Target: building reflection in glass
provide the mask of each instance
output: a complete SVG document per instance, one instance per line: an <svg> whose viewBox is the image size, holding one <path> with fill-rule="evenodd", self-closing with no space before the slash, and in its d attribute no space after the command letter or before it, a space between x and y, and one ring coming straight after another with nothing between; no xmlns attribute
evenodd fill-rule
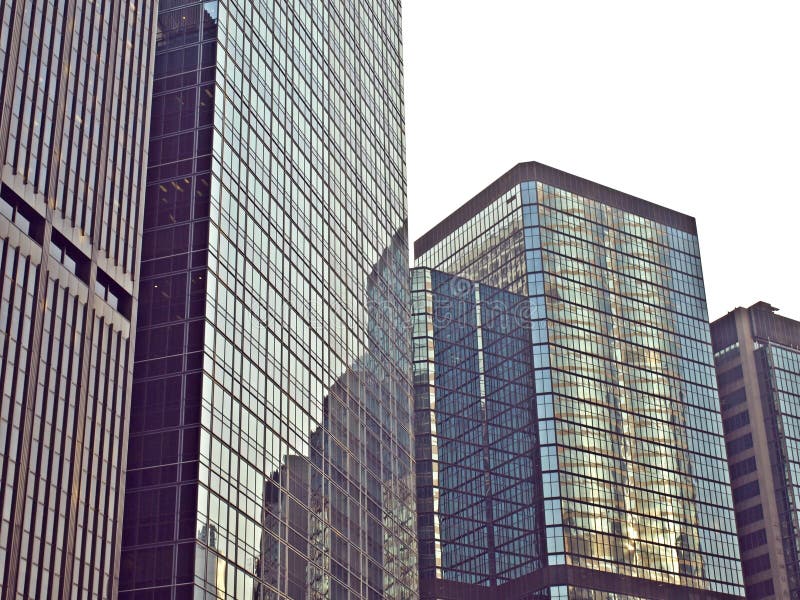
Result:
<svg viewBox="0 0 800 600"><path fill-rule="evenodd" d="M308 436L308 455L288 455L265 484L262 522L261 553L256 562L254 599L277 598L276 591L294 599L330 597L332 587L354 575L364 580L381 597L407 597L402 587L410 582L415 586L417 574L414 532L415 512L409 438L405 437L406 447L388 445L381 423L391 422L393 411L410 423L409 388L403 386L404 376L403 365L409 365L407 353L393 344L392 332L399 335L408 318L383 299L388 290L394 295L405 293L388 277L403 260L399 245L386 251L368 279L370 350L333 384L323 402L323 423ZM383 353L400 351L390 363ZM372 560L364 561L364 550Z"/></svg>
<svg viewBox="0 0 800 600"><path fill-rule="evenodd" d="M158 598L412 598L417 592L411 435L406 212L404 179L399 5L367 2L286 4L278 2L162 0L159 9L147 198L145 204L139 314L121 572L120 599Z"/></svg>
<svg viewBox="0 0 800 600"><path fill-rule="evenodd" d="M543 539L539 532L541 490L533 478L536 469L535 393L529 329L517 319L516 311L527 305L522 296L433 270L415 268L412 272L413 319L415 350L415 386L418 501L421 575L423 587L433 577L482 586L496 586L531 572L541 565Z"/></svg>

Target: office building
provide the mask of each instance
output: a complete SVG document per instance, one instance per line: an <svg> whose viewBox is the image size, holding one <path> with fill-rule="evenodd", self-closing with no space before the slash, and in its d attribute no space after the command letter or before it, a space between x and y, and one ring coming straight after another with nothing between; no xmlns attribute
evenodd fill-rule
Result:
<svg viewBox="0 0 800 600"><path fill-rule="evenodd" d="M110 598L116 596L115 577L120 558L121 510L133 352L141 220L151 89L155 1L109 2L30 0L0 3L0 246L0 561L1 598Z"/></svg>
<svg viewBox="0 0 800 600"><path fill-rule="evenodd" d="M141 278L119 599L415 598L417 594L415 507L411 413L408 253L406 222L399 1L307 2L162 0L159 6L148 178L143 224Z"/></svg>
<svg viewBox="0 0 800 600"><path fill-rule="evenodd" d="M711 330L731 480L747 599L792 598L800 596L800 531L798 523L800 516L800 355L800 322L775 314L776 309L763 301L748 308L738 308L711 324Z"/></svg>
<svg viewBox="0 0 800 600"><path fill-rule="evenodd" d="M421 598L586 599L742 598L744 591L714 369L695 221L690 217L537 163L519 164L415 242L416 268L412 272L412 304L415 418Z"/></svg>

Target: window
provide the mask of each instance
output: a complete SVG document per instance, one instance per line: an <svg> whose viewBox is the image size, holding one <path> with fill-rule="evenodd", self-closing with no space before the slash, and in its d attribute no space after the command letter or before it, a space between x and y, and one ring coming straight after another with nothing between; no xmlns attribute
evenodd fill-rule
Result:
<svg viewBox="0 0 800 600"><path fill-rule="evenodd" d="M746 434L746 435L726 443L727 453L729 458L734 455L753 447L753 443L751 434Z"/></svg>
<svg viewBox="0 0 800 600"><path fill-rule="evenodd" d="M57 231L53 230L49 249L49 253L51 257L63 265L67 270L75 275L84 282L88 284L90 271L90 259L81 252L61 235Z"/></svg>
<svg viewBox="0 0 800 600"><path fill-rule="evenodd" d="M746 596L748 599L757 600L771 596L774 594L774 588L772 580L770 579L752 585L746 586Z"/></svg>
<svg viewBox="0 0 800 600"><path fill-rule="evenodd" d="M130 314L132 299L124 290L109 277L98 268L95 284L95 293L108 303L110 307L120 313L127 318L130 318Z"/></svg>
<svg viewBox="0 0 800 600"><path fill-rule="evenodd" d="M0 213L17 226L22 231L36 242L41 245L44 228L44 219L34 210L25 203L25 201L6 185L2 185L0 189Z"/></svg>
<svg viewBox="0 0 800 600"><path fill-rule="evenodd" d="M730 465L730 473L731 479L735 479L743 475L754 472L756 469L756 462L754 456Z"/></svg>
<svg viewBox="0 0 800 600"><path fill-rule="evenodd" d="M736 523L738 527L740 527L763 519L763 508L761 504L738 512L736 512Z"/></svg>
<svg viewBox="0 0 800 600"><path fill-rule="evenodd" d="M759 495L760 491L758 480L733 488L733 497L735 502L739 502Z"/></svg>
<svg viewBox="0 0 800 600"><path fill-rule="evenodd" d="M718 376L718 384L720 388L728 384L739 380L743 378L742 367L739 365L729 370L722 373Z"/></svg>
<svg viewBox="0 0 800 600"><path fill-rule="evenodd" d="M767 538L765 529L762 529L755 532L739 537L739 542L742 552L767 544Z"/></svg>
<svg viewBox="0 0 800 600"><path fill-rule="evenodd" d="M721 407L723 411L725 411L733 407L746 401L746 397L745 388L743 387L729 393L721 396Z"/></svg>
<svg viewBox="0 0 800 600"><path fill-rule="evenodd" d="M747 577L766 570L770 568L769 554L762 554L760 556L743 561L742 566L742 570L745 577Z"/></svg>
<svg viewBox="0 0 800 600"><path fill-rule="evenodd" d="M750 423L749 418L749 412L746 410L723 420L723 428L726 434L745 426Z"/></svg>

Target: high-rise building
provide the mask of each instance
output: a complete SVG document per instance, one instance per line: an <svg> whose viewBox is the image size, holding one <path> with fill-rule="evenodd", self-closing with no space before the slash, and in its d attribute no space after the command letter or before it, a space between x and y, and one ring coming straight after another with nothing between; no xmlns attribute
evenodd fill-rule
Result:
<svg viewBox="0 0 800 600"><path fill-rule="evenodd" d="M355 2L238 0L160 0L147 189L145 202L140 294L120 585L120 599L414 598L417 590L408 279L399 1Z"/></svg>
<svg viewBox="0 0 800 600"><path fill-rule="evenodd" d="M711 330L731 480L747 599L800 598L800 435L800 322L775 314L776 309L763 301L748 308L737 308L711 324Z"/></svg>
<svg viewBox="0 0 800 600"><path fill-rule="evenodd" d="M19 0L0 3L0 265L0 598L115 598L115 576L120 560L120 521L131 382L141 220L151 87L155 1L118 2Z"/></svg>
<svg viewBox="0 0 800 600"><path fill-rule="evenodd" d="M693 218L534 162L517 165L415 243L416 267L412 272L412 314L421 598L466 598L521 599L741 598L744 592L696 230Z"/></svg>

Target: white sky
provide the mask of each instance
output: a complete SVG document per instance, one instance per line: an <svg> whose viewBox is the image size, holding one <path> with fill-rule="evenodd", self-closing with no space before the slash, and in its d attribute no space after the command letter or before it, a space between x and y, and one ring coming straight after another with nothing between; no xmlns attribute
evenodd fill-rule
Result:
<svg viewBox="0 0 800 600"><path fill-rule="evenodd" d="M518 162L535 160L696 217L698 224L710 318L716 319L734 308L764 300L781 309L779 314L800 320L800 283L798 273L800 142L800 6L791 2L638 1L404 0L403 10L409 219L411 243Z"/></svg>

